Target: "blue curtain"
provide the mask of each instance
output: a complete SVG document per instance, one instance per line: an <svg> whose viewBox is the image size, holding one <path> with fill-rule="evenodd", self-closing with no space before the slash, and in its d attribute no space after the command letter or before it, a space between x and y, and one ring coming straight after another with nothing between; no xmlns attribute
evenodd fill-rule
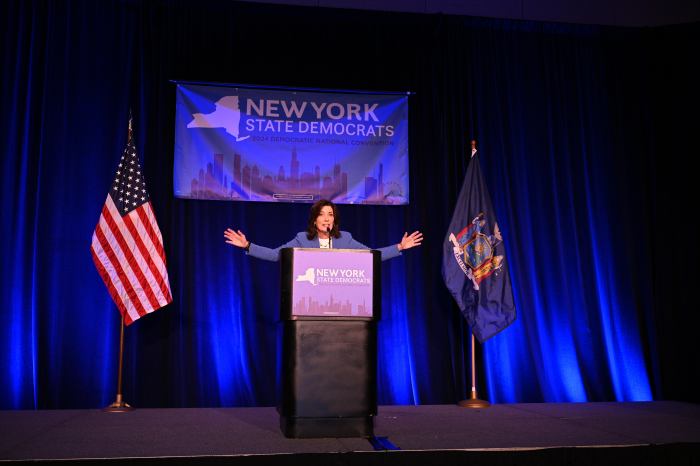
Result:
<svg viewBox="0 0 700 466"><path fill-rule="evenodd" d="M399 207L341 206L341 225L362 242L377 247L398 242L403 232L421 229L427 237L424 245L383 266L383 317L379 333L379 401L383 404L451 403L465 397L469 388L469 331L440 279L441 244L467 163L469 139L478 138L482 164L503 232L518 310L516 323L478 349L480 393L495 402L692 399L698 396L683 387L698 366L697 355L678 363L678 355L692 354L693 267L681 260L697 263L697 226L684 225L682 249L667 248L669 208L677 215L689 211L691 174L669 169L664 161L667 136L678 152L690 147L690 134L663 117L697 105L697 70L691 50L698 36L699 25L645 30L247 4L233 1L3 1L0 137L2 143L2 275L0 279L0 409L100 407L112 401L116 386L119 315L93 266L89 252L90 239L125 141L129 111L134 114L137 146L164 239L174 303L127 327L124 381L125 400L136 406L262 406L275 404L279 265L250 259L223 243L223 230L230 226L243 230L256 243L276 247L304 228L309 205L196 201L172 198L174 79L317 87L415 91L410 103L411 205Z"/></svg>

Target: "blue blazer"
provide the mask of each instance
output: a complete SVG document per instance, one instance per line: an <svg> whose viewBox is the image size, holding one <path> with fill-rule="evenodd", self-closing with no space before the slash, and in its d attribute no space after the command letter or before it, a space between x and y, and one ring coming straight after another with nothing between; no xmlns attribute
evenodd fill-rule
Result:
<svg viewBox="0 0 700 466"><path fill-rule="evenodd" d="M314 248L321 247L318 238L308 240L305 232L299 232L292 240L283 245L273 249L257 245L251 242L247 254L260 259L271 261L279 261L280 249L291 247ZM332 238L332 247L335 249L372 249L353 239L351 233L341 230L339 238ZM382 260L387 260L402 255L396 244L379 249Z"/></svg>

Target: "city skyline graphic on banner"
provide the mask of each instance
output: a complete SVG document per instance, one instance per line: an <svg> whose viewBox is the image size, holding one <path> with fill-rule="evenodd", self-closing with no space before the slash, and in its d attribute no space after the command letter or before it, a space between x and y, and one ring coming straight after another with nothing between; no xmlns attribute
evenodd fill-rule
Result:
<svg viewBox="0 0 700 466"><path fill-rule="evenodd" d="M240 89L227 87L180 84L177 89L174 172L174 194L180 198L243 201L284 202L313 202L322 198L345 204L407 204L409 200L408 183L408 102L406 95L317 93L260 89Z"/></svg>
<svg viewBox="0 0 700 466"><path fill-rule="evenodd" d="M226 200L279 200L311 202L321 199L344 201L348 199L348 174L339 163L334 163L332 173L323 176L317 164L312 171L301 171L302 164L298 157L296 149L292 149L287 171L281 164L276 175L263 173L256 163L251 167L239 154L227 155L214 153L213 160L198 170L197 177L191 179L190 198L197 199ZM386 198L385 193L392 189L396 189L395 183L384 183L383 174L383 164L379 164L376 176L366 176L364 180L363 203L379 203Z"/></svg>

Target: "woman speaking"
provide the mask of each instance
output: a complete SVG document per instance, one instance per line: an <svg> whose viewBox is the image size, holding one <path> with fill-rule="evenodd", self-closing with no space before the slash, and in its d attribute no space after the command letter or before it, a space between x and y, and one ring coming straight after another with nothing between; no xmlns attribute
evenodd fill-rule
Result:
<svg viewBox="0 0 700 466"><path fill-rule="evenodd" d="M351 233L339 230L339 217L336 205L328 200L318 200L311 208L306 232L299 232L292 240L277 248L273 249L257 245L248 241L244 233L239 230L235 231L229 228L224 233L226 243L245 249L248 254L254 257L271 261L278 261L281 249L291 247L316 248L361 249L371 249L353 239ZM399 256L401 252L421 244L423 236L418 230L409 235L405 233L399 243L379 249L383 261Z"/></svg>

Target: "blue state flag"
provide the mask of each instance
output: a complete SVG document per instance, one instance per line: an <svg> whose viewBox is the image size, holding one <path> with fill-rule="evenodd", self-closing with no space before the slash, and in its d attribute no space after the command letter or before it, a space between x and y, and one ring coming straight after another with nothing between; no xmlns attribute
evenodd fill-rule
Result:
<svg viewBox="0 0 700 466"><path fill-rule="evenodd" d="M485 181L480 168L478 156L474 156L469 164L443 246L443 265L442 270L444 281L457 303L477 339L482 342L509 326L516 318L515 306L505 254L505 248Z"/></svg>

